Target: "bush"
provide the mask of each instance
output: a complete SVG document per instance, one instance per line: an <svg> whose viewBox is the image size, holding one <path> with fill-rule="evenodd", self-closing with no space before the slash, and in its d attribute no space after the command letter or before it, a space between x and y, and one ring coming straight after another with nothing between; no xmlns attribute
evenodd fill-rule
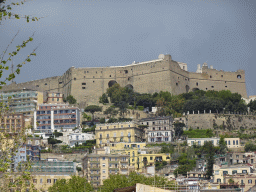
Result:
<svg viewBox="0 0 256 192"><path fill-rule="evenodd" d="M143 111L145 109L143 108L145 107L141 106L136 107L139 109L137 110Z"/></svg>
<svg viewBox="0 0 256 192"><path fill-rule="evenodd" d="M105 118L101 118L100 121L100 123L105 123Z"/></svg>

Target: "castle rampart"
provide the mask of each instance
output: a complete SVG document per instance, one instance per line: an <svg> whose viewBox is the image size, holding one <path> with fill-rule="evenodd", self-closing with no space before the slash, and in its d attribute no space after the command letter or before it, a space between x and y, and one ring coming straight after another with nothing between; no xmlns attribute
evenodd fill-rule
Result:
<svg viewBox="0 0 256 192"><path fill-rule="evenodd" d="M247 97L245 83L245 73L242 69L235 72L228 72L220 71L210 68L204 64L199 73L192 73L187 71L187 64L172 60L171 55L164 55L160 54L158 59L150 61L130 64L125 66L100 67L84 68L79 68L71 67L62 75L18 84L14 83L3 87L3 91L20 88L27 88L42 91L53 91L63 93L65 97L69 95L73 95L79 103L92 104L98 103L100 97L108 88L118 82L122 86L127 86L140 93L151 93L163 91L168 91L175 95L199 89L206 90L227 90L240 93L243 97Z"/></svg>

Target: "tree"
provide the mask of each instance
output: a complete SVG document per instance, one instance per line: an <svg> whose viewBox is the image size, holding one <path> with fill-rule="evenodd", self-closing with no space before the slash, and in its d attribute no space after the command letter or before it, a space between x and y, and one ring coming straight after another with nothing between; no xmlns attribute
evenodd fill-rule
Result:
<svg viewBox="0 0 256 192"><path fill-rule="evenodd" d="M110 115L110 118L112 118L112 117L117 115L118 113L118 112L115 108L114 106L111 106L105 110L104 113L105 114Z"/></svg>
<svg viewBox="0 0 256 192"><path fill-rule="evenodd" d="M19 190L24 191L29 188L30 192L34 190L34 185L32 184L28 185L28 182L32 183L32 178L30 174L30 165L31 165L29 157L26 162L19 163L17 172L14 173L11 167L11 163L13 162L12 158L16 156L19 148L25 143L27 138L25 134L28 128L29 127L21 127L20 132L16 133L0 133L0 144L1 148L0 161L0 170L1 174L0 179L0 191L4 191L3 192L12 190L14 191ZM10 68L11 63L16 55L24 48L33 41L33 34L20 44L18 44L14 50L9 52L9 48L11 44L13 44L15 39L18 35L20 31L18 31L0 56L0 90L6 83L15 79L16 75L20 74L21 68L24 64L31 62L31 56L36 56L36 51L39 46L35 47L33 51L28 51L30 52L26 58L15 66L12 66L12 71L10 72L11 66ZM0 25L2 25L3 21L10 19L18 19L25 18L27 22L33 21L37 21L39 18L29 16L23 17L11 11L13 6L23 5L25 1L15 3L11 3L7 4L6 0L0 0ZM10 113L8 104L0 102L0 116L3 117ZM12 98L8 98L9 100Z"/></svg>
<svg viewBox="0 0 256 192"><path fill-rule="evenodd" d="M62 143L62 141L60 140L54 139L53 136L50 136L48 139L48 144L51 144L53 147L53 145L58 143Z"/></svg>
<svg viewBox="0 0 256 192"><path fill-rule="evenodd" d="M186 125L183 123L178 122L174 124L172 125L174 125L175 135L175 137L176 135L178 139L183 133L183 127Z"/></svg>
<svg viewBox="0 0 256 192"><path fill-rule="evenodd" d="M119 107L120 115L121 116L124 118L124 115L127 111L128 105L129 104L123 101L120 102L116 105Z"/></svg>
<svg viewBox="0 0 256 192"><path fill-rule="evenodd" d="M102 107L95 105L91 105L87 106L84 110L86 112L90 112L92 115L92 121L94 121L94 113L97 112L101 112L102 111Z"/></svg>
<svg viewBox="0 0 256 192"><path fill-rule="evenodd" d="M155 184L157 186L168 186L169 189L173 189L174 187L174 183L167 180L166 178L158 176L151 177L147 177L141 174L140 175L134 172L131 172L127 178L125 175L116 174L118 175L110 175L109 178L103 181L103 187L102 185L99 191L106 192L113 192L114 189L118 188L122 188L136 185L136 183L139 183L147 185L153 185Z"/></svg>
<svg viewBox="0 0 256 192"><path fill-rule="evenodd" d="M104 104L109 103L108 98L106 93L104 93L99 99L99 103L100 103Z"/></svg>
<svg viewBox="0 0 256 192"><path fill-rule="evenodd" d="M69 104L76 104L77 100L71 95L70 95L66 98L66 102L67 100Z"/></svg>
<svg viewBox="0 0 256 192"><path fill-rule="evenodd" d="M50 187L48 189L49 192L85 192L90 192L94 191L94 190L92 186L85 178L77 176L72 176L71 179L65 179L57 180L56 183L52 184L54 185Z"/></svg>
<svg viewBox="0 0 256 192"><path fill-rule="evenodd" d="M208 141L204 143L204 148L207 153L206 156L207 163L207 167L205 168L207 168L206 175L209 180L210 178L213 174L213 168L214 160L215 150L212 142L210 141Z"/></svg>
<svg viewBox="0 0 256 192"><path fill-rule="evenodd" d="M220 154L226 154L227 149L228 151L227 145L224 139L224 136L221 136L219 141L219 145L220 149L219 150Z"/></svg>

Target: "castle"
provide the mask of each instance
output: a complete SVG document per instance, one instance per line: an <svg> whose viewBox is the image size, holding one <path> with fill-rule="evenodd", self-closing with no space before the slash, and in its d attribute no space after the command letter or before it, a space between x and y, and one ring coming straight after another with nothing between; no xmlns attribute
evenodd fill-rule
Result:
<svg viewBox="0 0 256 192"><path fill-rule="evenodd" d="M38 91L51 92L59 92L64 94L64 96L72 95L76 98L78 103L83 103L84 105L97 104L101 95L106 92L107 89L116 83L119 83L122 87L126 86L131 88L140 93L151 93L163 91L168 91L175 95L197 90L214 90L218 91L223 90L229 90L234 93L236 92L242 95L242 97L247 98L245 79L245 70L238 70L235 72L227 72L215 69L211 66L209 67L205 62L202 66L198 65L196 72L188 72L186 63L177 62L173 60L170 55L166 55L160 54L158 59L144 62L134 63L124 66L98 67L87 68L87 67L78 68L72 67L67 70L63 75L37 80L17 84L13 83L2 88L2 91L8 91L14 89L33 89Z"/></svg>

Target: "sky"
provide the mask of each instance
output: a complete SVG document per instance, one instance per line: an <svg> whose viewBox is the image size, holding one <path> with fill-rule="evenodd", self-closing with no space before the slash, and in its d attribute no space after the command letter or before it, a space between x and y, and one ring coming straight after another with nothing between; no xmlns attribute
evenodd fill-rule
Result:
<svg viewBox="0 0 256 192"><path fill-rule="evenodd" d="M19 31L17 36L9 47L7 52L15 51L15 46L19 45L34 33L33 40L13 60L14 65L21 63L26 57L30 53L37 47L36 56L31 58L31 62L24 65L21 69L21 73L15 79L16 83L24 82L48 77L62 75L70 66L81 67L94 67L121 66L130 64L134 61L141 62L157 59L159 54L170 54L173 60L186 63L189 71L195 72L198 64L206 62L217 70L232 71L243 69L246 73L247 95L256 95L256 74L256 66L254 62L256 58L256 0L250 0L27 0L23 5L13 6L12 12L22 15L28 15L38 17L39 21L27 23L25 19L8 19L1 22L0 29L0 54L4 51L15 35ZM16 0L7 0L7 2L20 2Z"/></svg>

